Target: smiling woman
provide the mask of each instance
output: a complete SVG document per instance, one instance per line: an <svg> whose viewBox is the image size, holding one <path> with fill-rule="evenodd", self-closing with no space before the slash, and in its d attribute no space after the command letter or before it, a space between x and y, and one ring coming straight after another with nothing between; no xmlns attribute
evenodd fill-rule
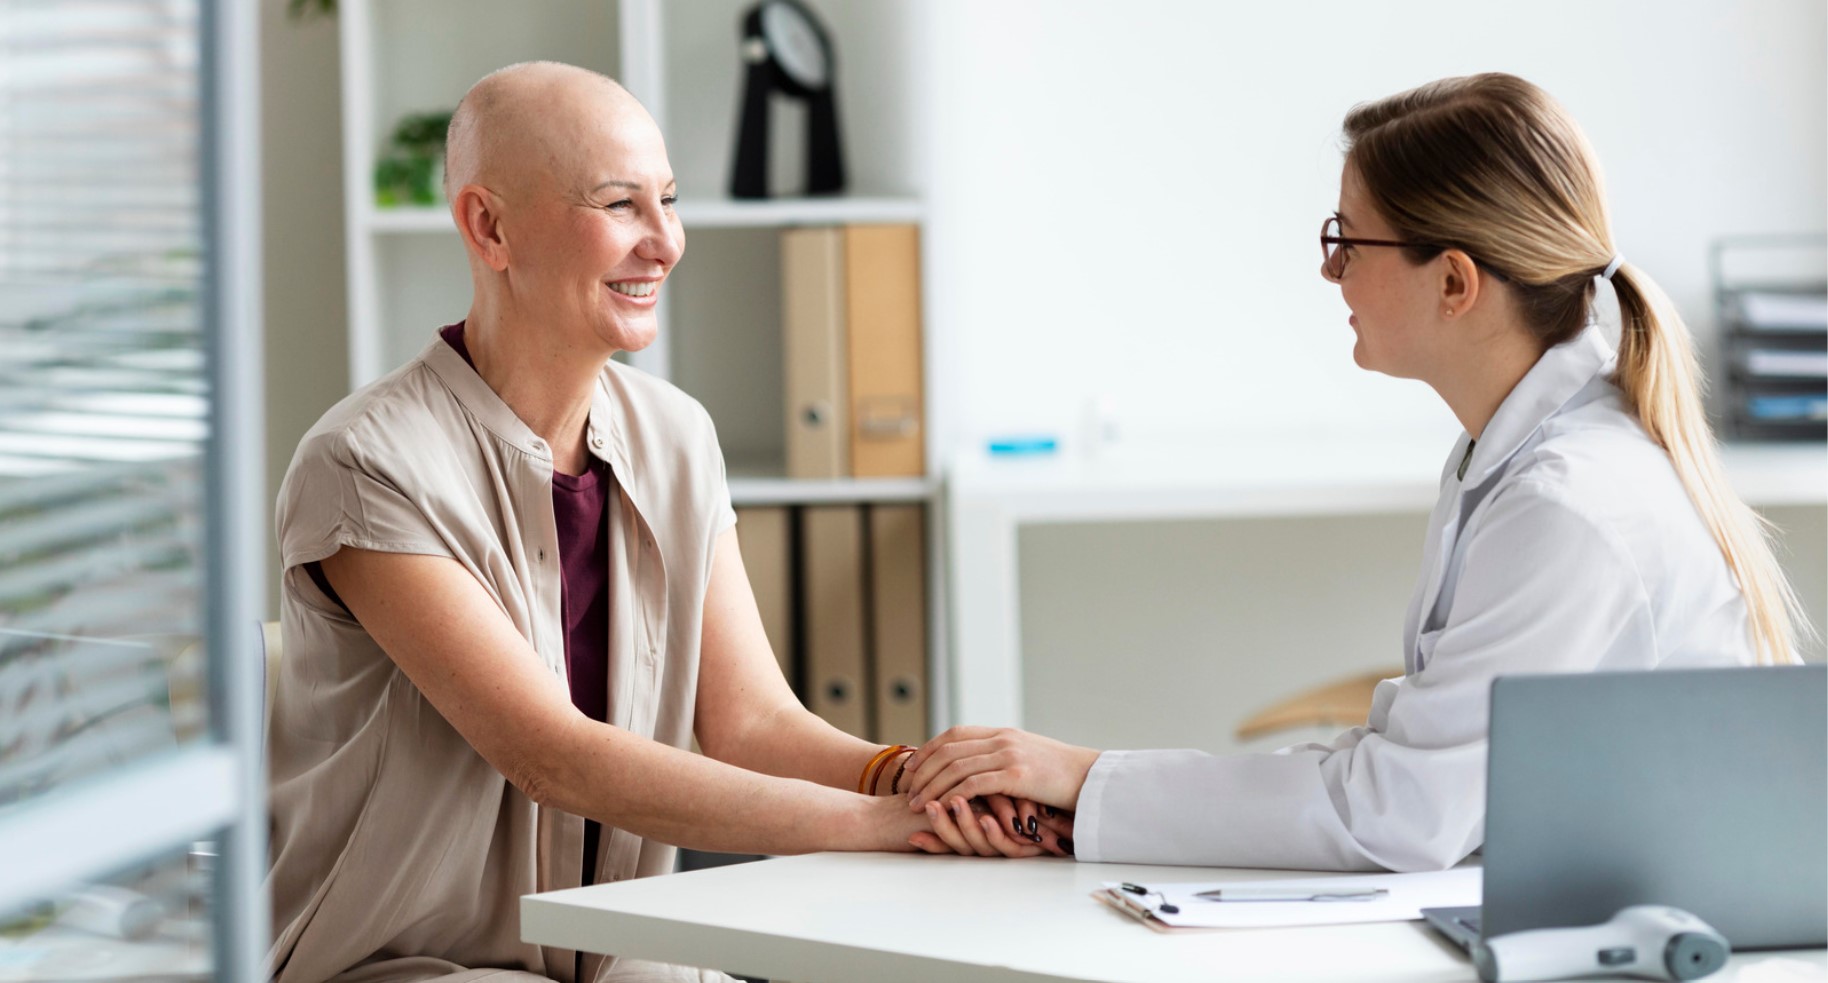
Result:
<svg viewBox="0 0 1828 983"><path fill-rule="evenodd" d="M684 247L667 150L651 117L611 79L572 66L530 62L485 76L462 101L452 121L446 182L474 285L467 318L440 331L417 358L334 406L302 440L279 497L284 661L271 715L274 936L269 967L278 980L514 979L699 980L722 975L533 946L519 940L518 898L526 893L672 871L675 847L776 854L825 849L904 850L929 824L891 797L857 793L859 771L902 757L835 730L797 703L770 650L742 563L717 438L703 407L670 385L610 360L655 340L655 307Z"/></svg>
<svg viewBox="0 0 1828 983"><path fill-rule="evenodd" d="M602 360L619 351L639 351L653 342L658 327L654 313L661 284L683 255L685 235L675 210L675 183L660 132L643 108L613 81L591 74L589 83L557 78L529 81L523 72L485 78L459 108L448 135L447 194L478 287L465 330L483 374L511 403L537 399L521 380L538 378L537 393L586 389ZM502 332L521 324L562 328L542 344L528 345L522 328L511 339ZM577 421L548 421L553 408L528 404L515 407L535 429ZM546 380L570 375L572 384L548 388ZM564 125L547 126L545 114L563 113ZM523 166L527 159L545 162L540 168Z"/></svg>

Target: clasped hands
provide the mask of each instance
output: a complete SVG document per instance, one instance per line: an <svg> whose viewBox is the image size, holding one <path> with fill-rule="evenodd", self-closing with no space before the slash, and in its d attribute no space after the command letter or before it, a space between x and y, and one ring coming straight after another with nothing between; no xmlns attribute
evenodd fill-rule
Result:
<svg viewBox="0 0 1828 983"><path fill-rule="evenodd" d="M1082 785L1099 752L1010 728L953 727L918 749L906 762L905 786L909 810L924 813L933 831L915 833L908 842L924 852L983 856L1030 857L1042 855L1072 856L1073 813Z"/></svg>

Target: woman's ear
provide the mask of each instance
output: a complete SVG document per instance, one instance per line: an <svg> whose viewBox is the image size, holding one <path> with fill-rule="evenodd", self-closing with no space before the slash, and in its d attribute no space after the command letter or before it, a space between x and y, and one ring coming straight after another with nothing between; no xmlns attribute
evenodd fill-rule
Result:
<svg viewBox="0 0 1828 983"><path fill-rule="evenodd" d="M467 247L495 272L506 270L508 258L508 246L501 223L502 202L499 196L481 185L469 184L459 190L453 205L453 215L459 231Z"/></svg>
<svg viewBox="0 0 1828 983"><path fill-rule="evenodd" d="M1440 297L1442 314L1446 317L1458 316L1471 309L1478 299L1481 291L1482 272L1468 254L1459 249L1450 249L1443 252L1441 258L1444 264L1440 282Z"/></svg>

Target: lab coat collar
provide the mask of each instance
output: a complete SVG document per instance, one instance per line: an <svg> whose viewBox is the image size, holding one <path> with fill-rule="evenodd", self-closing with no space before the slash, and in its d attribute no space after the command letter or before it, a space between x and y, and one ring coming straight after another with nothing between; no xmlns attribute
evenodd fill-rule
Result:
<svg viewBox="0 0 1828 983"><path fill-rule="evenodd" d="M1588 326L1577 337L1547 350L1499 406L1476 445L1462 484L1463 489L1474 488L1501 471L1503 466L1544 423L1598 376L1609 376L1616 364L1616 354L1596 326ZM1468 436L1463 434L1457 451L1463 455ZM1448 466L1457 467L1458 455Z"/></svg>

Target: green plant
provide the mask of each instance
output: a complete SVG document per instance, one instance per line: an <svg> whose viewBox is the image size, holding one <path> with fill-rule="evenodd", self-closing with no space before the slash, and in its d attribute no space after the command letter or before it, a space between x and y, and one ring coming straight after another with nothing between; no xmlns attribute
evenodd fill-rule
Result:
<svg viewBox="0 0 1828 983"><path fill-rule="evenodd" d="M337 0L288 0L288 15L295 20L304 20L314 16L334 17L337 10Z"/></svg>
<svg viewBox="0 0 1828 983"><path fill-rule="evenodd" d="M452 114L449 110L404 115L392 130L388 148L376 163L373 175L376 204L385 207L409 203L421 205L435 204L441 198L440 173L446 137Z"/></svg>
<svg viewBox="0 0 1828 983"><path fill-rule="evenodd" d="M393 132L392 139L395 146L427 151L435 147L438 153L442 153L453 112L447 111L406 115L400 119Z"/></svg>

